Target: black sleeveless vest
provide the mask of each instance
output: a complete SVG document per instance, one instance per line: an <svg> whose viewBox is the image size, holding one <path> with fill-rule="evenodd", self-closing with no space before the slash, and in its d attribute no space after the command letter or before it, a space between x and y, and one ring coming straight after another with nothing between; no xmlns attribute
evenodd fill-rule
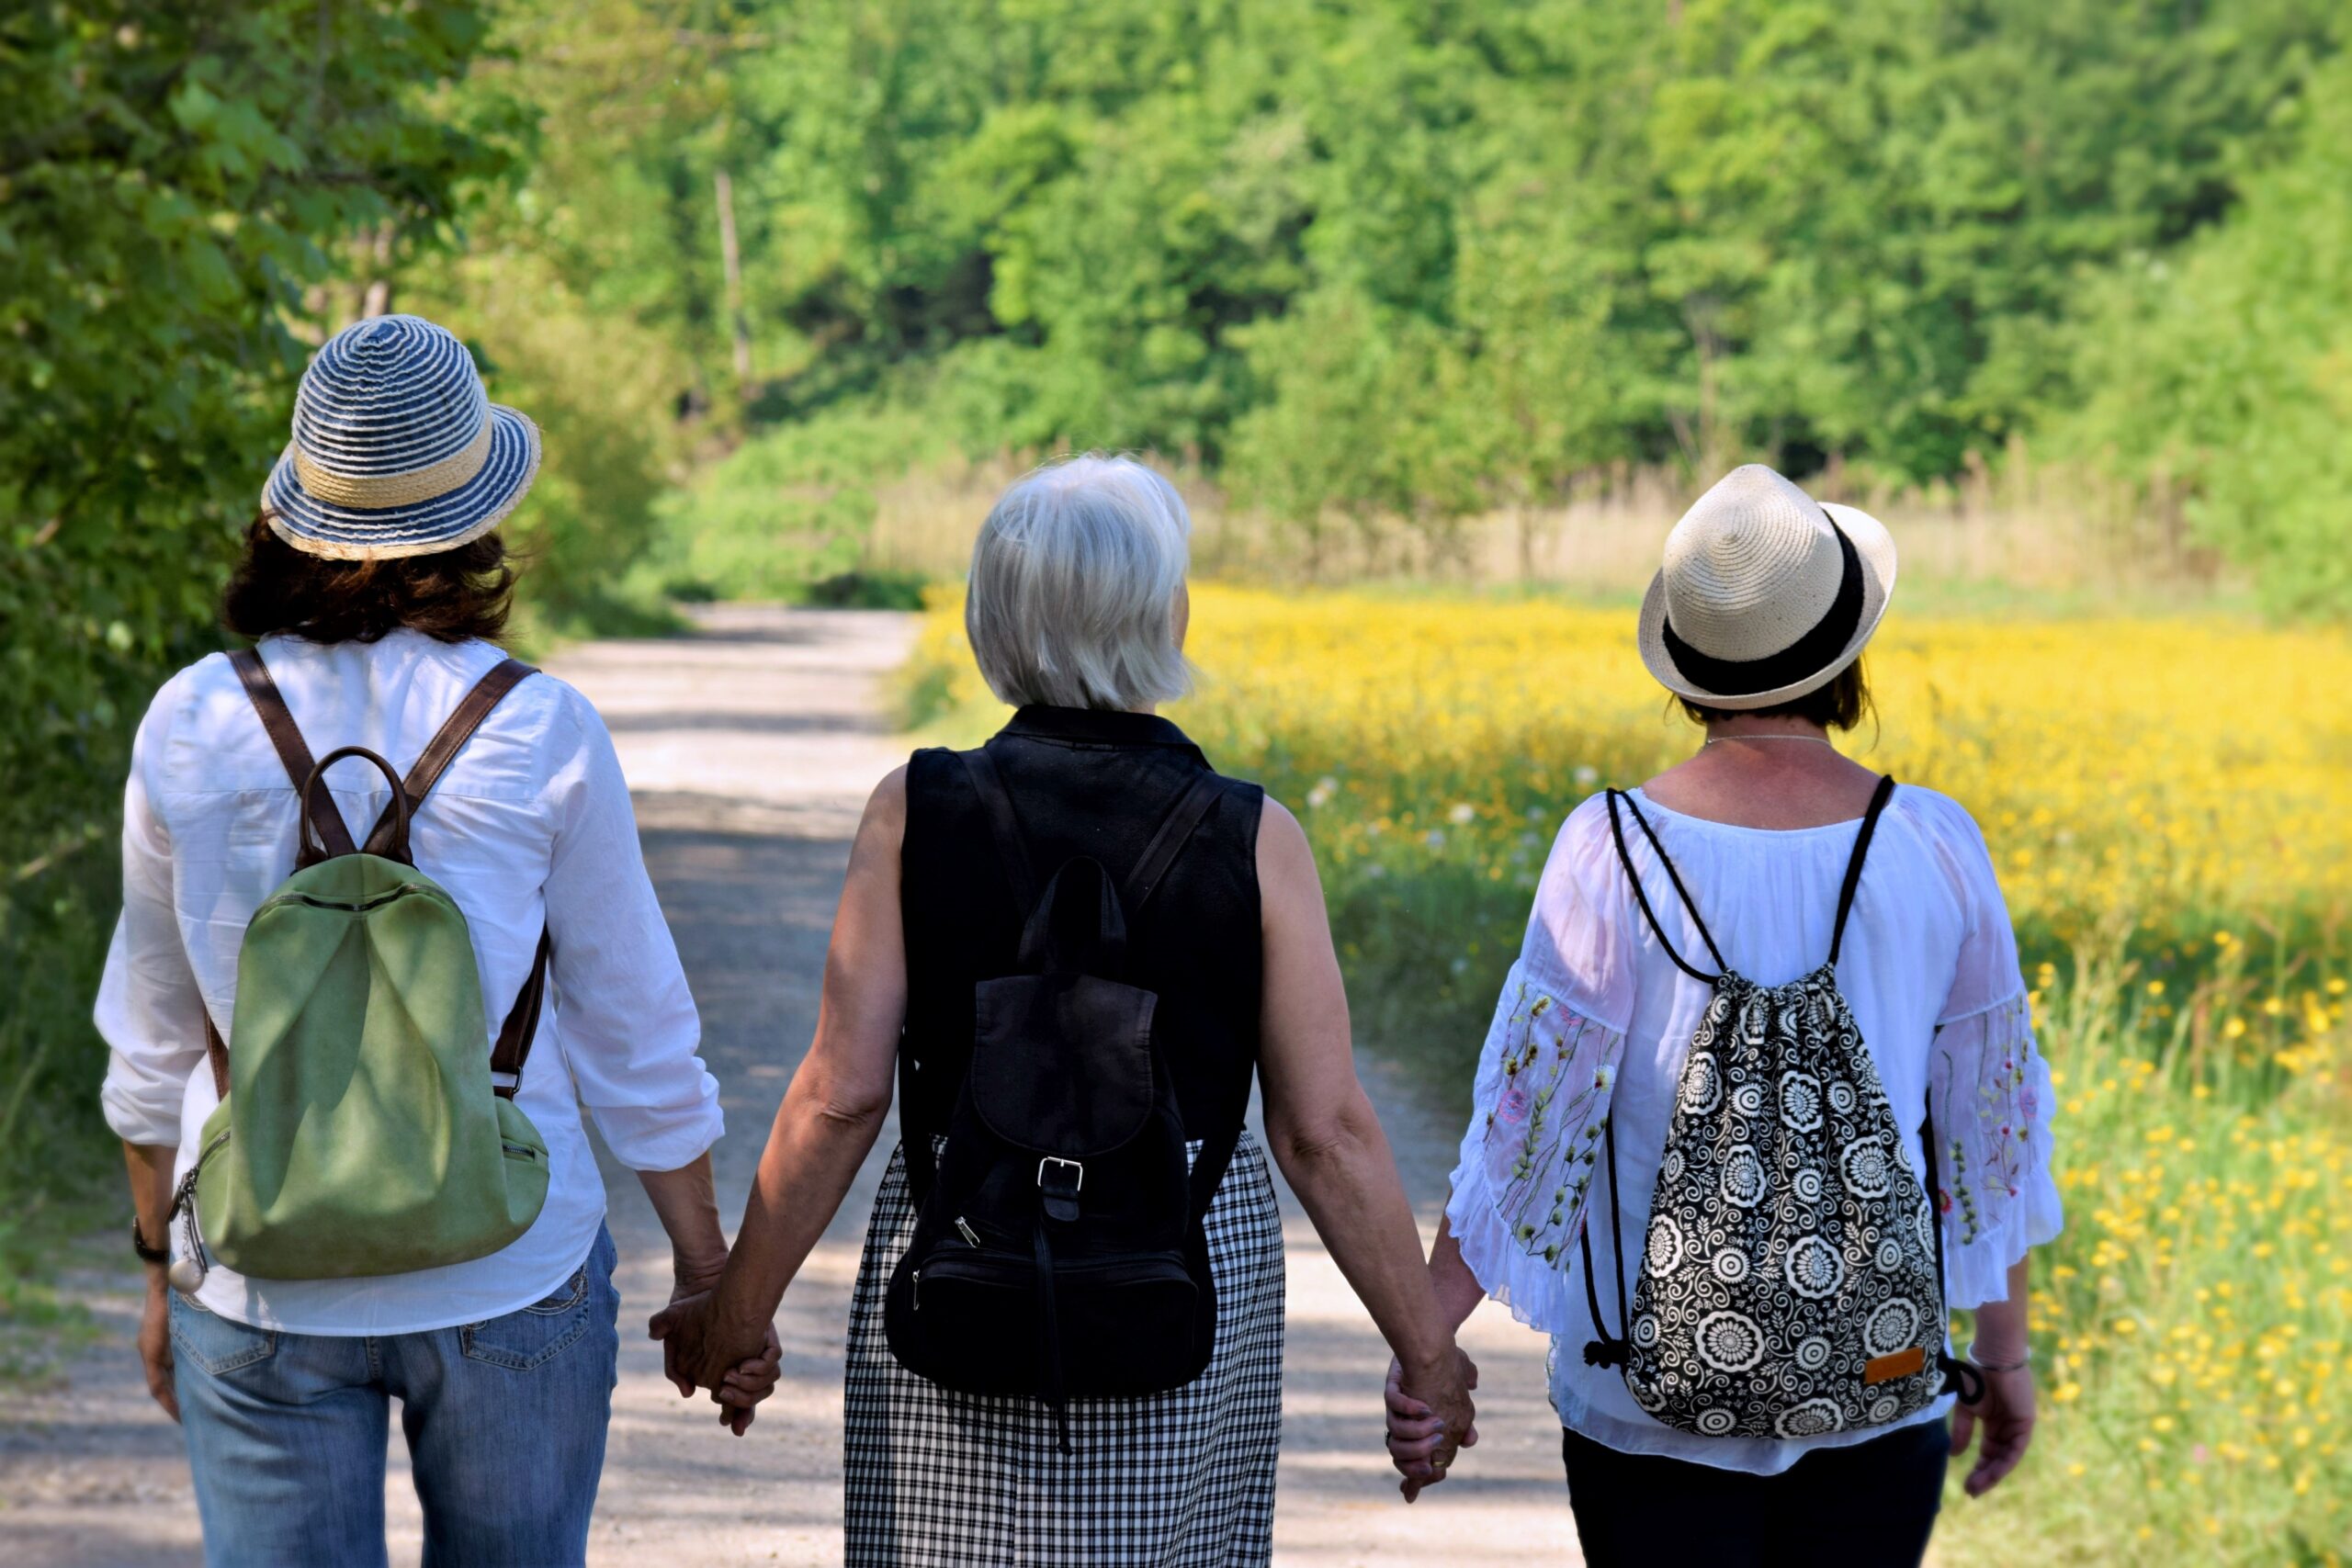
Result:
<svg viewBox="0 0 2352 1568"><path fill-rule="evenodd" d="M1191 1136L1238 1125L1245 1114L1259 1047L1262 945L1255 852L1263 791L1247 784L1229 789L1213 806L1147 905L1130 917L1126 980L1159 996L1154 1034L1171 1068L1179 1106ZM978 796L954 751L933 748L913 753L907 775L908 815L901 853L901 904L910 990L900 1063L901 1127L928 1134L944 1130L973 1046L975 983L1012 971L1025 910L1017 908ZM1040 878L1076 854L1097 859L1115 882L1126 875L1181 794L1210 764L1173 723L1133 713L1031 706L1018 711L991 747Z"/></svg>

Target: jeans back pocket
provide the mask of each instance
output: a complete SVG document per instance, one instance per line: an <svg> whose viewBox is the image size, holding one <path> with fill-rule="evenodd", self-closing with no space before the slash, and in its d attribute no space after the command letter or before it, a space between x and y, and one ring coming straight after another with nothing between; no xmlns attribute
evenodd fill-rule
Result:
<svg viewBox="0 0 2352 1568"><path fill-rule="evenodd" d="M220 1377L274 1357L278 1346L277 1333L225 1318L175 1291L169 1304L170 1332L175 1351L209 1376Z"/></svg>
<svg viewBox="0 0 2352 1568"><path fill-rule="evenodd" d="M537 1303L490 1320L459 1326L459 1349L467 1359L515 1371L531 1371L557 1356L586 1334L592 1325L587 1271L583 1266L554 1292Z"/></svg>

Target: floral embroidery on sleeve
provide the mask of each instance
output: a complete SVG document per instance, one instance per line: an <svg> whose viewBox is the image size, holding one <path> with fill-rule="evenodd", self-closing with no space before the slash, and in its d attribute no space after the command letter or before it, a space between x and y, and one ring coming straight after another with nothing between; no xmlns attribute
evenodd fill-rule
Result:
<svg viewBox="0 0 2352 1568"><path fill-rule="evenodd" d="M1574 1239L1596 1166L1624 1036L1586 1019L1532 985L1521 980L1508 996L1509 1013L1496 1021L1500 1043L1499 1078L1492 1105L1484 1110L1484 1169L1496 1212L1517 1247L1553 1264Z"/></svg>
<svg viewBox="0 0 2352 1568"><path fill-rule="evenodd" d="M2033 1036L2029 1000L2020 995L1942 1027L1936 1041L1939 1083L1931 1088L1942 1189L1938 1200L1951 1248L1955 1305L2001 1299L2006 1291L2005 1271L2029 1247L2053 1237L2063 1221L2051 1167L2050 1081Z"/></svg>

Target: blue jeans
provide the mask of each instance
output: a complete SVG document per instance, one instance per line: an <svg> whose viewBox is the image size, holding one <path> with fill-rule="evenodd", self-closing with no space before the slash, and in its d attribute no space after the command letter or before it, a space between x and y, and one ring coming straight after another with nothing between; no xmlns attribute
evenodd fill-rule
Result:
<svg viewBox="0 0 2352 1568"><path fill-rule="evenodd" d="M603 1232L579 1270L543 1302L481 1324L385 1337L316 1336L265 1330L223 1319L175 1293L169 1304L177 1391L209 1563L220 1568L361 1567L387 1562L383 1503L390 1400L398 1397L424 1521L427 1568L581 1564L602 1468L617 1359L616 1247Z"/></svg>

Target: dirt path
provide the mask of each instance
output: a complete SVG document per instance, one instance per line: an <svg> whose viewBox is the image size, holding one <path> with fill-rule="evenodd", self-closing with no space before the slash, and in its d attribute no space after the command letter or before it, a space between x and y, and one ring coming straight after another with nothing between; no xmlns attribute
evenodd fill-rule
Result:
<svg viewBox="0 0 2352 1568"><path fill-rule="evenodd" d="M729 1134L716 1152L723 1213L736 1217L773 1111L813 1029L821 958L852 831L867 789L903 755L884 716L877 683L903 654L912 624L898 615L718 609L693 639L588 645L553 662L605 713L637 795L647 855L704 1013L707 1059L724 1088ZM638 1329L668 1290L665 1242L633 1179L606 1164L621 1269L624 1352L591 1560L601 1564L838 1562L842 1336L867 1209L888 1134L782 1309L787 1383L744 1440L730 1438L660 1380L658 1357ZM1483 1366L1482 1442L1455 1480L1409 1510L1396 1501L1379 1441L1378 1388L1387 1353L1285 1190L1291 1319L1275 1560L1303 1568L1577 1559L1558 1469L1558 1427L1544 1400L1544 1343L1492 1307L1473 1317L1464 1342ZM74 1362L57 1387L0 1393L0 1564L178 1564L198 1562L194 1506L174 1432L144 1398L128 1347L135 1280L114 1275L84 1282L84 1296L109 1327L108 1342ZM1364 1070L1426 1228L1434 1225L1458 1129L1427 1113L1374 1060ZM397 1562L416 1560L416 1515L397 1437L388 1490Z"/></svg>

